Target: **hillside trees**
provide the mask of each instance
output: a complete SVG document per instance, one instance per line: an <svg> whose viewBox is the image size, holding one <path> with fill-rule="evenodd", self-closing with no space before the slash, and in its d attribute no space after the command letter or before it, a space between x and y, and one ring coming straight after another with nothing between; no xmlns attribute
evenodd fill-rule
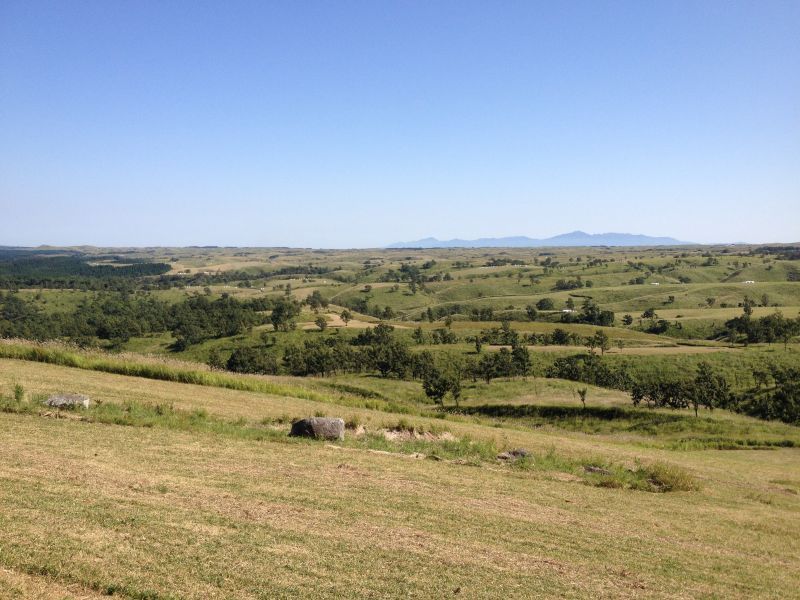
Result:
<svg viewBox="0 0 800 600"><path fill-rule="evenodd" d="M663 407L677 409L693 407L696 417L701 406L711 410L715 408L723 408L730 405L732 398L727 382L721 375L715 374L710 364L702 361L698 366L695 376L692 380L672 379L659 379L648 381L641 381L634 383L631 389L631 396L634 406L638 406L641 402L645 402L649 407Z"/></svg>
<svg viewBox="0 0 800 600"><path fill-rule="evenodd" d="M273 308L270 316L270 320L273 326L276 331L288 331L295 328L295 319L300 313L300 306L294 299L285 298L278 301Z"/></svg>
<svg viewBox="0 0 800 600"><path fill-rule="evenodd" d="M261 349L250 347L240 347L233 351L226 364L226 368L230 371L242 373L259 374L266 374L273 375L278 373L279 369L278 362L274 355Z"/></svg>

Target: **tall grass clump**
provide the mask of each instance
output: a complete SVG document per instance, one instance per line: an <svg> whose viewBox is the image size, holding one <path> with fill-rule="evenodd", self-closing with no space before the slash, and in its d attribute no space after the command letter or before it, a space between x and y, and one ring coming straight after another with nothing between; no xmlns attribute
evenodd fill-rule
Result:
<svg viewBox="0 0 800 600"><path fill-rule="evenodd" d="M553 448L546 453L536 456L529 456L511 463L514 468L526 470L565 472L574 475L590 485L597 487L632 490L659 493L678 491L693 491L700 488L697 482L684 468L664 463L656 463L649 465L638 465L632 469L609 461L601 457L572 458L557 454Z"/></svg>

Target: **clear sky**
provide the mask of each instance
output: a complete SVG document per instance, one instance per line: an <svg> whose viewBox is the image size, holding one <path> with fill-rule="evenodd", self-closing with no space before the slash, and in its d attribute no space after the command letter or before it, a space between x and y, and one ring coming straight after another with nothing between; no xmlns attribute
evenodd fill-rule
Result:
<svg viewBox="0 0 800 600"><path fill-rule="evenodd" d="M576 229L667 235L690 241L800 241L800 1L535 2L487 1L161 2L3 0L0 4L0 245L75 244L116 245L277 245L331 247L377 246L424 237L548 236Z"/></svg>

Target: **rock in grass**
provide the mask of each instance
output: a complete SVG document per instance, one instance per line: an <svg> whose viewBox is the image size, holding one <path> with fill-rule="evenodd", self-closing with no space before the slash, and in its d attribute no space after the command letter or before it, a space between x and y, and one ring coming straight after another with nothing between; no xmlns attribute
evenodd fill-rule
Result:
<svg viewBox="0 0 800 600"><path fill-rule="evenodd" d="M84 408L89 408L91 402L88 396L77 394L56 394L51 396L42 403L48 406L61 409Z"/></svg>
<svg viewBox="0 0 800 600"><path fill-rule="evenodd" d="M300 437L309 437L317 439L332 440L343 440L344 436L345 424L343 419L339 418L311 417L313 418L302 419L293 423L291 428L290 435Z"/></svg>
<svg viewBox="0 0 800 600"><path fill-rule="evenodd" d="M609 475L612 473L606 469L597 466L591 465L585 465L584 469L586 473L604 475Z"/></svg>
<svg viewBox="0 0 800 600"><path fill-rule="evenodd" d="M529 456L529 451L523 448L519 448L504 452L497 455L497 459L502 460L515 460Z"/></svg>

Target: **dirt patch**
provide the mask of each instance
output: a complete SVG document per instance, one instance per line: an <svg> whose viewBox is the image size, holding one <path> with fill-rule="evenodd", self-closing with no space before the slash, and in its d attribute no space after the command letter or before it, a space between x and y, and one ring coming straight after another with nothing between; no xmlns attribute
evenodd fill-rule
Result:
<svg viewBox="0 0 800 600"><path fill-rule="evenodd" d="M362 329L376 326L378 321L372 322L356 319L350 319L346 325L338 313L324 313L323 315L327 321L327 327L332 328L343 328ZM300 324L300 328L304 330L311 330L318 329L317 325L312 322ZM392 323L392 326L399 329L408 329L408 326Z"/></svg>

